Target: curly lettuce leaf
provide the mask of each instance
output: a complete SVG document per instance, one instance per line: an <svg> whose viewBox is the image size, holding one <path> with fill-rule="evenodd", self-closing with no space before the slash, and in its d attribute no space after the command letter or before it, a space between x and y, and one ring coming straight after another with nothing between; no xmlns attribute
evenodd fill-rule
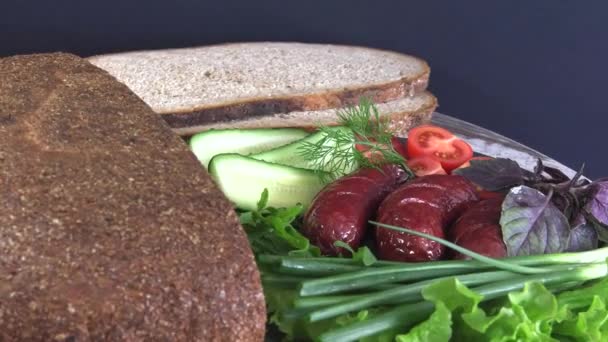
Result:
<svg viewBox="0 0 608 342"><path fill-rule="evenodd" d="M608 299L608 277L592 285L561 293L557 297L541 284L536 282L526 283L523 290L512 292L507 296L506 301L495 308L496 314L490 315L480 309L462 314L462 321L466 326L456 326L453 330L464 331L470 328L477 332L477 335L467 335L467 340L499 342L505 341L561 341L565 340L584 341L601 341L608 332L608 312L605 307Z"/></svg>
<svg viewBox="0 0 608 342"><path fill-rule="evenodd" d="M435 312L427 319L404 334L397 335L396 342L415 341L419 342L428 341L480 341L497 342L520 341L556 342L565 340L582 341L600 341L608 335L608 278L578 289L564 292L556 296L542 284L537 282L526 283L521 291L513 291L501 300L480 306L483 297L456 280L452 278L433 283L423 290L423 297L435 304Z"/></svg>
<svg viewBox="0 0 608 342"><path fill-rule="evenodd" d="M526 283L522 291L512 292L508 294L506 305L500 308L496 314L488 315L482 310L478 310L470 314L463 314L462 318L466 325L480 334L475 340L496 342L501 341L558 341L551 336L551 325L556 320L564 320L567 312L559 309L556 297L540 283Z"/></svg>
<svg viewBox="0 0 608 342"><path fill-rule="evenodd" d="M452 312L459 310L465 313L469 313L476 310L483 297L470 289L456 278L449 278L435 282L424 288L422 291L423 298L436 304L441 302Z"/></svg>
<svg viewBox="0 0 608 342"><path fill-rule="evenodd" d="M608 334L608 311L606 307L606 302L599 296L594 296L591 304L587 310L578 313L574 319L568 320L556 325L555 332L562 337L568 337L572 340L577 341L601 341L607 338Z"/></svg>
<svg viewBox="0 0 608 342"><path fill-rule="evenodd" d="M586 308L591 304L593 297L598 296L608 302L608 277L605 277L590 284L584 287L560 293L557 298L560 306L567 306L569 310L578 311Z"/></svg>
<svg viewBox="0 0 608 342"><path fill-rule="evenodd" d="M395 342L447 342L450 340L452 333L451 323L452 319L451 311L447 308L445 304L441 302L437 302L433 314L425 321L414 327L406 334L396 335Z"/></svg>
<svg viewBox="0 0 608 342"><path fill-rule="evenodd" d="M452 336L452 317L458 318L461 313L469 313L478 310L478 305L482 297L469 289L463 284L455 278L448 278L431 284L422 290L422 294L425 299L435 304L435 312L426 320L413 327L407 334L402 334L397 336L396 340L400 342L410 341L425 342L448 342Z"/></svg>

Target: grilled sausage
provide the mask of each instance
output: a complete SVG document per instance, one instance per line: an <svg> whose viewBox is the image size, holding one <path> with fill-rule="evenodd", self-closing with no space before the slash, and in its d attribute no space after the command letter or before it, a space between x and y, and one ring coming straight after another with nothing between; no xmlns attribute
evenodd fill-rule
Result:
<svg viewBox="0 0 608 342"><path fill-rule="evenodd" d="M367 224L376 211L378 206L385 196L393 190L407 178L403 169L397 165L387 164L381 170L370 168L362 169L351 175L345 176L328 185L315 197L304 218L303 233L310 239L312 243L318 246L324 255L336 255L344 252L342 248L334 247L334 242L338 240L345 242L355 250L360 244L366 230Z"/></svg>
<svg viewBox="0 0 608 342"><path fill-rule="evenodd" d="M443 238L445 234L445 229L467 207L478 200L474 185L461 176L449 175L430 175L421 177L403 185L386 197L379 207L378 214L378 222L407 228ZM440 259L444 254L444 247L439 243L423 238L377 226L375 234L379 257L383 259L402 261L427 261Z"/></svg>
<svg viewBox="0 0 608 342"><path fill-rule="evenodd" d="M460 246L486 256L498 258L505 257L507 254L506 247L503 241L501 228L499 222L501 214L501 208L504 196L483 200L473 205L461 215L448 231L448 236L451 241ZM462 254L453 252L453 259L465 259L470 258Z"/></svg>

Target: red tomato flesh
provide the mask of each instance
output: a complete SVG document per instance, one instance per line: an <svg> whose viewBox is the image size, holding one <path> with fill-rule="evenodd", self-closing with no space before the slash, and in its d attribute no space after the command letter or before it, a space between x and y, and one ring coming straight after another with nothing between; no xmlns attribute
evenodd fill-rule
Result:
<svg viewBox="0 0 608 342"><path fill-rule="evenodd" d="M467 162L473 155L473 151L470 145L464 141L456 137L447 130L436 126L426 125L413 128L408 135L407 152L410 157L430 156L440 162L444 170L448 172Z"/></svg>
<svg viewBox="0 0 608 342"><path fill-rule="evenodd" d="M426 156L422 156L408 160L407 163L408 167L413 171L416 176L422 176L434 174L447 174L438 161L430 157Z"/></svg>

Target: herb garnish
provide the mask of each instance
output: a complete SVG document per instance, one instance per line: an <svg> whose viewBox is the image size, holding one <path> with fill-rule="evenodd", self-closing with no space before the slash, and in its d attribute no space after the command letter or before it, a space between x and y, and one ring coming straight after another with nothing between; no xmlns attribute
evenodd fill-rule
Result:
<svg viewBox="0 0 608 342"><path fill-rule="evenodd" d="M413 172L407 167L405 158L395 150L392 144L393 135L389 127L389 121L381 117L377 107L368 99L362 98L358 106L354 106L338 111L338 125L349 129L337 130L320 124L319 129L326 136L315 143L308 142L303 144L299 151L300 155L305 159L311 162L315 169L328 171L331 178L335 178L344 174L346 170L352 170L358 167L370 167L377 168L381 164L386 163L401 164L410 177L414 177Z"/></svg>
<svg viewBox="0 0 608 342"><path fill-rule="evenodd" d="M500 222L503 237L509 256L546 254L562 252L567 249L570 238L570 227L568 221L564 215L551 201L552 193L546 195L535 189L525 186L519 186L512 189L507 195L502 205L502 211Z"/></svg>
<svg viewBox="0 0 608 342"><path fill-rule="evenodd" d="M319 248L311 244L308 239L299 232L294 225L297 219L303 211L303 207L299 205L287 208L276 208L267 206L269 195L268 190L264 189L260 199L257 204L257 210L243 212L239 214L240 221L246 231L251 247L256 255L266 253L277 255L312 256L320 256L320 252Z"/></svg>
<svg viewBox="0 0 608 342"><path fill-rule="evenodd" d="M608 242L608 180L602 179L590 182L582 177L583 167L571 179L557 169L544 165L539 159L533 172L521 168L515 161L502 158L471 161L471 167L456 170L454 173L465 177L486 190L506 192L506 198L503 202L501 224L504 241L510 256L540 254L548 252L581 251L598 247L598 241Z"/></svg>
<svg viewBox="0 0 608 342"><path fill-rule="evenodd" d="M461 175L488 191L499 191L523 184L525 179L523 171L515 161L503 158L498 158L487 160L470 160L471 167L453 170L453 174Z"/></svg>

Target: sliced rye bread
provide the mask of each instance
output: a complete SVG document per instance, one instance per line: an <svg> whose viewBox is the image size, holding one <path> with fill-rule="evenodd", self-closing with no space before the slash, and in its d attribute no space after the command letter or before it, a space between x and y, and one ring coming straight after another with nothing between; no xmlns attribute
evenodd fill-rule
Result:
<svg viewBox="0 0 608 342"><path fill-rule="evenodd" d="M0 341L263 341L266 317L264 299L259 276L250 247L233 208L181 139L142 101L113 77L82 59L69 54L47 54L0 58L0 242Z"/></svg>
<svg viewBox="0 0 608 342"><path fill-rule="evenodd" d="M394 52L353 46L274 42L238 43L189 48L149 51L138 51L89 57L92 63L107 71L129 87L158 113L170 115L169 123L186 122L188 126L202 126L212 123L234 121L290 112L315 111L343 107L356 104L361 97L367 97L378 103L387 102L414 95L426 89L431 69L426 62L415 57Z"/></svg>
<svg viewBox="0 0 608 342"><path fill-rule="evenodd" d="M345 108L335 108L316 111L300 111L256 117L250 117L245 119L205 124L198 124L194 121L180 115L168 114L163 116L176 133L183 136L191 135L203 131L211 129L238 128L268 128L297 127L312 128L321 125L337 125L337 117L336 113ZM396 136L405 136L409 128L428 122L437 106L437 100L430 92L424 91L412 97L407 97L375 105L382 117L389 120L391 129Z"/></svg>

